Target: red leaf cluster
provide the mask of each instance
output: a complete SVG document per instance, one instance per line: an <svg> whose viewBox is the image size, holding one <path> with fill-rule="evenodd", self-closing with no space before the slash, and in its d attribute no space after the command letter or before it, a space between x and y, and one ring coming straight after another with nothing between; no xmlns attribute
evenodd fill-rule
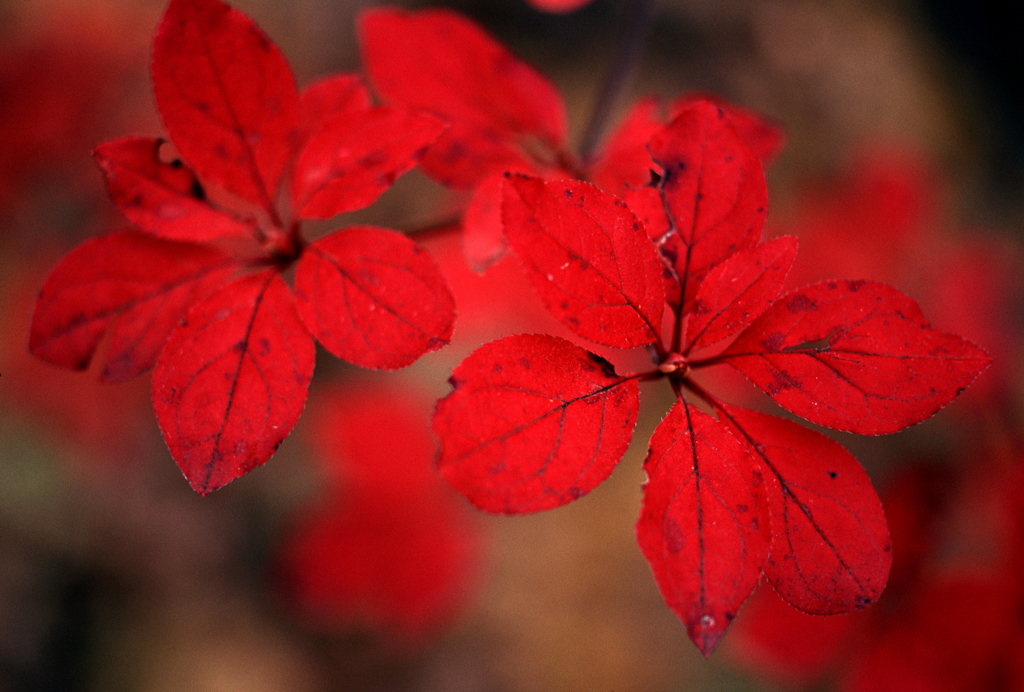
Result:
<svg viewBox="0 0 1024 692"><path fill-rule="evenodd" d="M336 356L366 368L400 369L450 340L455 305L441 270L423 249L399 232L381 228L345 227L309 244L300 234L303 219L326 219L370 205L399 176L413 168L447 126L430 115L407 108L375 106L356 75L334 75L299 92L287 61L270 39L245 15L218 0L171 0L155 35L151 67L156 103L170 139L131 137L101 144L94 153L114 200L134 226L87 242L68 253L42 286L32 323L30 346L34 354L63 367L84 369L107 338L102 379L119 382L154 368L153 395L157 418L173 457L196 491L205 495L267 460L290 431L303 409L314 366L314 337ZM281 277L292 265L297 265L294 292Z"/></svg>
<svg viewBox="0 0 1024 692"><path fill-rule="evenodd" d="M702 653L710 653L763 573L789 603L806 612L829 614L859 609L879 598L888 577L891 547L881 505L863 468L839 444L793 421L732 406L705 390L694 376L707 367L730 364L786 409L815 423L860 434L890 433L920 422L954 399L990 362L984 351L959 337L931 328L914 302L888 285L856 280L824 282L786 293L782 290L798 246L791 236L761 241L768 203L763 168L783 142L777 129L750 113L708 98L690 97L673 105L668 122L660 121L651 102L640 103L593 161L579 162L563 151L564 117L552 88L480 30L448 12L408 13L391 9L368 12L361 27L365 61L374 84L388 101L424 108L453 123L442 144L427 154L429 173L448 185L475 190L464 220L470 263L484 268L506 248L517 257L548 311L575 335L606 348L646 348L655 362L652 370L620 374L606 358L556 336L518 335L486 344L463 361L450 378L454 390L435 408L434 429L441 441L439 469L475 505L492 512L521 513L556 507L584 495L610 473L631 439L641 381L667 380L678 400L651 439L638 540L668 604L679 614ZM445 34L444 49L387 50ZM511 97L521 98L521 108L509 116Z"/></svg>

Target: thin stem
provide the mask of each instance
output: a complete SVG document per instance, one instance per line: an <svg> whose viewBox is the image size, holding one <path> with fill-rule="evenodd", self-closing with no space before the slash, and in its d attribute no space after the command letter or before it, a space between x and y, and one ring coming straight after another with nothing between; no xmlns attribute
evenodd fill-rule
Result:
<svg viewBox="0 0 1024 692"><path fill-rule="evenodd" d="M643 49L659 11L661 0L637 0L624 36L620 42L617 54L605 78L595 107L582 137L579 149L581 161L588 160L599 142L607 123L621 95L629 84L640 61Z"/></svg>

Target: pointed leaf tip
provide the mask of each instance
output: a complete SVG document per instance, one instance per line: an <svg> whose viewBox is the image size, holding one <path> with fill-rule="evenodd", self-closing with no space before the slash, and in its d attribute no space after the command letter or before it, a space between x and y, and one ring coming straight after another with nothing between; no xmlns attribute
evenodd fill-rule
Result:
<svg viewBox="0 0 1024 692"><path fill-rule="evenodd" d="M719 421L684 402L676 403L653 434L644 468L648 475L637 531L638 542L667 604L686 624L688 635L704 656L710 655L759 579L768 553L769 522L766 502L755 481L756 465L748 450Z"/></svg>
<svg viewBox="0 0 1024 692"><path fill-rule="evenodd" d="M290 289L274 269L236 279L192 308L171 335L153 373L153 406L167 446L188 481L200 495L206 495L266 462L288 435L304 408L316 356L313 339L298 318Z"/></svg>

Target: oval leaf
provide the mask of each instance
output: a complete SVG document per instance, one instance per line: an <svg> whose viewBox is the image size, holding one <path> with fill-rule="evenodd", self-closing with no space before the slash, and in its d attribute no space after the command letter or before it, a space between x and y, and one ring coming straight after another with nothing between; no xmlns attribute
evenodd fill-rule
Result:
<svg viewBox="0 0 1024 692"><path fill-rule="evenodd" d="M689 341L686 351L711 345L740 331L767 309L782 289L786 277L795 259L798 245L796 238L783 236L734 254L710 271L700 285L687 317L686 335Z"/></svg>
<svg viewBox="0 0 1024 692"><path fill-rule="evenodd" d="M131 222L147 232L168 239L198 242L227 237L250 236L253 230L249 224L209 204L204 188L192 172L179 160L168 163L161 161L159 153L163 140L145 137L132 137L104 143L95 149L94 156L104 174L108 189L114 201Z"/></svg>
<svg viewBox="0 0 1024 692"><path fill-rule="evenodd" d="M924 420L954 399L991 361L983 350L959 337L932 329L913 300L885 284L863 281L826 281L792 292L779 299L720 356L786 409L814 423L839 430L863 434L892 433Z"/></svg>
<svg viewBox="0 0 1024 692"><path fill-rule="evenodd" d="M697 101L650 140L648 147L652 158L662 169L659 189L669 217L668 230L657 244L675 272L667 281L667 294L671 305L687 307L694 297L698 285L709 270L737 250L755 245L760 238L767 211L767 189L761 162L738 137L724 109L708 101Z"/></svg>
<svg viewBox="0 0 1024 692"><path fill-rule="evenodd" d="M746 440L761 464L770 511L772 535L770 553L764 572L778 593L796 609L824 616L857 610L877 600L885 586L891 565L891 544L882 505L865 471L851 454L835 441L792 421L723 404L724 417L740 438Z"/></svg>
<svg viewBox="0 0 1024 692"><path fill-rule="evenodd" d="M401 233L375 227L352 227L330 234L306 248L299 262L295 279L295 290L299 314L314 336L334 355L362 367L377 369L394 369L407 366L424 354L442 347L451 339L455 316L454 298L438 266L424 249Z"/></svg>
<svg viewBox="0 0 1024 692"><path fill-rule="evenodd" d="M188 308L227 280L236 267L231 258L211 248L161 239L133 230L126 230L91 239L68 253L46 279L37 300L32 321L29 346L32 353L48 362L71 369L85 369L91 361L103 336L109 331L111 335L100 379L109 382L126 381L153 367L171 332Z"/></svg>
<svg viewBox="0 0 1024 692"><path fill-rule="evenodd" d="M327 219L339 214L367 207L393 184L396 178L416 166L429 145L433 143L446 127L442 122L433 117L402 109L381 107L354 111L337 115L323 128L311 137L297 159L292 191L293 204L300 217L311 219Z"/></svg>
<svg viewBox="0 0 1024 692"><path fill-rule="evenodd" d="M664 298L661 268L654 248L636 217L621 201L585 182L564 180L547 182L539 178L520 174L507 176L502 208L504 229L510 247L520 259L549 311L572 331L596 343L617 348L629 348L656 342L660 336Z"/></svg>
<svg viewBox="0 0 1024 692"><path fill-rule="evenodd" d="M314 367L315 349L313 340L299 319L291 292L275 269L237 279L192 308L170 337L153 373L153 398L157 419L170 452L195 491L204 496L266 462L293 428L304 406Z"/></svg>
<svg viewBox="0 0 1024 692"><path fill-rule="evenodd" d="M296 124L298 96L293 74L283 55L262 30L243 13L217 0L171 0L158 28L154 41L151 67L153 86L158 108L173 143L201 177L271 212L282 172L291 156L291 138Z"/></svg>
<svg viewBox="0 0 1024 692"><path fill-rule="evenodd" d="M561 506L589 492L608 476L627 449L637 418L640 391L635 380L618 376L609 362L561 338L541 335L517 335L489 343L474 351L455 369L450 380L455 390L437 404L432 425L441 442L438 466L442 475L477 507L494 513L521 514Z"/></svg>
<svg viewBox="0 0 1024 692"><path fill-rule="evenodd" d="M765 500L754 484L755 463L747 449L721 423L690 405L676 403L653 434L644 468L648 476L637 531L638 543L651 568L666 603L685 622L690 637L705 657L711 653L759 579L768 553L769 524Z"/></svg>

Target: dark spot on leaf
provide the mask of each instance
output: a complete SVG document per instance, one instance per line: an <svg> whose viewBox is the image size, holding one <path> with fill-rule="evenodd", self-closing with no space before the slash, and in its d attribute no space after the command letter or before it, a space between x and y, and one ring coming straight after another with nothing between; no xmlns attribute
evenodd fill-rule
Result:
<svg viewBox="0 0 1024 692"><path fill-rule="evenodd" d="M747 505L743 504L739 504L736 506L736 510L740 513L745 513L749 511L749 507Z"/></svg>
<svg viewBox="0 0 1024 692"><path fill-rule="evenodd" d="M773 375L773 381L768 383L767 387L770 394L774 395L784 390L798 388L802 387L802 382L798 379L793 377L788 373L778 369Z"/></svg>
<svg viewBox="0 0 1024 692"><path fill-rule="evenodd" d="M694 301L691 307L691 311L694 315L699 316L706 314L710 312L710 308L705 304L703 300L697 300Z"/></svg>
<svg viewBox="0 0 1024 692"><path fill-rule="evenodd" d="M597 364L602 370L605 376L611 378L617 378L617 375L615 371L614 365L604 358L588 351L587 356L589 360Z"/></svg>
<svg viewBox="0 0 1024 692"><path fill-rule="evenodd" d="M866 280L861 279L859 280L851 280L847 282L848 290L851 292L856 292L862 287L866 284Z"/></svg>
<svg viewBox="0 0 1024 692"><path fill-rule="evenodd" d="M763 349L768 352L775 352L779 350L784 339L783 333L777 331L758 342Z"/></svg>
<svg viewBox="0 0 1024 692"><path fill-rule="evenodd" d="M685 541L685 535L682 529L675 520L670 518L665 520L664 527L664 536L667 549L674 554L678 553L683 549Z"/></svg>
<svg viewBox="0 0 1024 692"><path fill-rule="evenodd" d="M752 530L757 531L759 530L759 521L758 517L754 516L755 517L752 517L750 525Z"/></svg>
<svg viewBox="0 0 1024 692"><path fill-rule="evenodd" d="M270 342L265 338L260 338L258 344L258 355L265 356L269 354L271 350Z"/></svg>
<svg viewBox="0 0 1024 692"><path fill-rule="evenodd" d="M232 350L238 353L243 353L246 349L246 341L240 341L233 345Z"/></svg>
<svg viewBox="0 0 1024 692"><path fill-rule="evenodd" d="M206 201L207 196L204 188L198 180L193 179L191 184L190 193L192 197L200 201Z"/></svg>
<svg viewBox="0 0 1024 692"><path fill-rule="evenodd" d="M572 199L573 195L572 191L568 189L567 188L564 192L565 197L568 199Z"/></svg>
<svg viewBox="0 0 1024 692"><path fill-rule="evenodd" d="M725 618L727 622L731 622L735 617L735 613L730 611L727 611L724 615Z"/></svg>
<svg viewBox="0 0 1024 692"><path fill-rule="evenodd" d="M532 366L530 360L524 357L519 359L519 364L526 370L530 370Z"/></svg>
<svg viewBox="0 0 1024 692"><path fill-rule="evenodd" d="M813 311L817 309L817 305L813 301L803 294L799 294L794 296L788 301L786 306L789 311L794 314L802 312Z"/></svg>
<svg viewBox="0 0 1024 692"><path fill-rule="evenodd" d="M573 499L577 499L583 495L583 491L579 488L575 486L571 486L566 490L567 495Z"/></svg>
<svg viewBox="0 0 1024 692"><path fill-rule="evenodd" d="M837 472L833 471L829 471L828 473L829 477L833 479L837 478L838 475Z"/></svg>
<svg viewBox="0 0 1024 692"><path fill-rule="evenodd" d="M838 286L836 282L829 282L827 285L827 289L831 291L836 289Z"/></svg>
<svg viewBox="0 0 1024 692"><path fill-rule="evenodd" d="M494 374L498 374L502 372L503 370L503 366L499 363L495 363L492 367L492 373Z"/></svg>

